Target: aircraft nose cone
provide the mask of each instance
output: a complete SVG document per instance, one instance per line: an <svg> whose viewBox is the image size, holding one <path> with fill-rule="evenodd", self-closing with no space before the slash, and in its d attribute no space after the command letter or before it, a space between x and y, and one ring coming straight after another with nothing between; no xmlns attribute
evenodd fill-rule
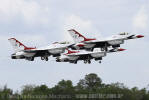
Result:
<svg viewBox="0 0 149 100"><path fill-rule="evenodd" d="M140 38L145 37L142 35L138 35L135 37Z"/></svg>
<svg viewBox="0 0 149 100"><path fill-rule="evenodd" d="M125 51L126 49L121 48L119 49L117 50L119 51Z"/></svg>

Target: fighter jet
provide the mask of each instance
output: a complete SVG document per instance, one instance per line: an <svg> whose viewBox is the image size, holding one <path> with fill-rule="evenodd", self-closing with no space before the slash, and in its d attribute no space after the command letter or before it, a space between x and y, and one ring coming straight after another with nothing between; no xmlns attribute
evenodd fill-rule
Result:
<svg viewBox="0 0 149 100"><path fill-rule="evenodd" d="M86 63L90 64L91 63L91 59L95 59L93 60L97 61L99 60L99 63L101 63L102 58L106 56L108 52L109 53L121 51L122 51L126 50L121 48L119 49L114 49L112 48L111 50L107 51L102 51L98 48L95 48L94 51L77 50L72 50L66 49L66 52L64 53L60 56L56 58L56 62L67 62L77 64L77 63L79 60L83 60L86 65Z"/></svg>
<svg viewBox="0 0 149 100"><path fill-rule="evenodd" d="M23 44L14 38L9 38L11 39L8 39L12 46L13 46L15 53L14 52L11 56L12 59L25 59L30 61L34 61L34 58L37 57L41 57L41 61L42 60L48 61L48 57L52 55L55 57L58 56L65 51L65 49L72 45L71 43L67 42L56 42L50 45L43 47L38 48L34 47L28 47Z"/></svg>
<svg viewBox="0 0 149 100"><path fill-rule="evenodd" d="M135 39L145 37L142 35L138 35L126 33L127 32L120 33L116 35L110 36L112 37L102 39L94 38L87 38L75 30L73 29L67 31L69 32L69 33L73 39L76 44L71 47L74 49L85 49L91 51L93 51L94 48L101 48L102 51L108 51L108 47L111 47L116 48L120 47L120 44L123 44L125 40Z"/></svg>

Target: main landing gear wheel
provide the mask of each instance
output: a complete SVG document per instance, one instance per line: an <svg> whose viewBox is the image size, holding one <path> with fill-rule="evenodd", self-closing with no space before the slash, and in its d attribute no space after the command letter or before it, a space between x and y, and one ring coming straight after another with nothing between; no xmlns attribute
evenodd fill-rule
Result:
<svg viewBox="0 0 149 100"><path fill-rule="evenodd" d="M34 57L31 57L31 61L34 61Z"/></svg>
<svg viewBox="0 0 149 100"><path fill-rule="evenodd" d="M41 57L41 60L44 60L44 57Z"/></svg>
<svg viewBox="0 0 149 100"><path fill-rule="evenodd" d="M84 60L84 63L87 64L87 60Z"/></svg>
<svg viewBox="0 0 149 100"><path fill-rule="evenodd" d="M74 61L74 64L77 64L77 61Z"/></svg>
<svg viewBox="0 0 149 100"><path fill-rule="evenodd" d="M42 60L48 61L48 57L41 57L41 61Z"/></svg>
<svg viewBox="0 0 149 100"><path fill-rule="evenodd" d="M88 60L88 64L91 64L91 62L92 61Z"/></svg>
<svg viewBox="0 0 149 100"><path fill-rule="evenodd" d="M45 57L45 61L48 61L48 57Z"/></svg>
<svg viewBox="0 0 149 100"><path fill-rule="evenodd" d="M101 63L101 61L98 62Z"/></svg>
<svg viewBox="0 0 149 100"><path fill-rule="evenodd" d="M34 57L26 57L25 59L29 61L34 61Z"/></svg>
<svg viewBox="0 0 149 100"><path fill-rule="evenodd" d="M91 62L91 60L84 60L84 63L87 64L87 63L90 64Z"/></svg>

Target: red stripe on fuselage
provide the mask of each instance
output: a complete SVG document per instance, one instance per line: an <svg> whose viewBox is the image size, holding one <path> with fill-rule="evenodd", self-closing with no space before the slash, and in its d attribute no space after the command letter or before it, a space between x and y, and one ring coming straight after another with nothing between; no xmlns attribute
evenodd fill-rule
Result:
<svg viewBox="0 0 149 100"><path fill-rule="evenodd" d="M89 41L96 40L96 39L87 38L83 41Z"/></svg>

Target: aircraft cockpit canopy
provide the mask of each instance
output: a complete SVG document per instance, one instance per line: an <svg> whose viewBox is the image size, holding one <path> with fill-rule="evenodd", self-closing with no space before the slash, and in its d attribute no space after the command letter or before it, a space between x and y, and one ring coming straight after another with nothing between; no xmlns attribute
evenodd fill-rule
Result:
<svg viewBox="0 0 149 100"><path fill-rule="evenodd" d="M130 33L124 32L122 32L118 35L128 35Z"/></svg>
<svg viewBox="0 0 149 100"><path fill-rule="evenodd" d="M63 42L56 42L52 44L69 44L70 42L65 41Z"/></svg>

